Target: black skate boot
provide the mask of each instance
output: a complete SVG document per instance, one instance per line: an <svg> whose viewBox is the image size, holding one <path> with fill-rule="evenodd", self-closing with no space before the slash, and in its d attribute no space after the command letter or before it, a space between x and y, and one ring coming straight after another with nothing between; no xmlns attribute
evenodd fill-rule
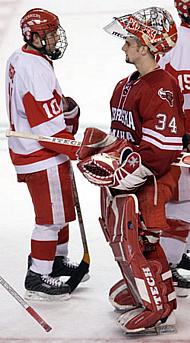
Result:
<svg viewBox="0 0 190 343"><path fill-rule="evenodd" d="M190 285L190 281L185 278L179 273L178 268L171 266L171 270L172 274L173 282L176 292L176 295L179 297L187 297L189 294Z"/></svg>
<svg viewBox="0 0 190 343"><path fill-rule="evenodd" d="M34 272L29 269L26 276L25 281L25 285L26 291L25 298L28 300L46 300L50 301L65 300L70 298L70 289L69 285L65 284L61 281L54 278L48 275L44 275L38 274Z"/></svg>
<svg viewBox="0 0 190 343"><path fill-rule="evenodd" d="M52 272L50 275L53 277L67 276L71 276L77 271L78 265L77 263L70 262L70 261L67 257L61 256L56 256L54 260ZM87 274L86 273L81 281L82 282L83 282L87 281L90 277L88 273Z"/></svg>
<svg viewBox="0 0 190 343"><path fill-rule="evenodd" d="M190 257L185 253L184 253L180 262L177 266L177 268L179 268L183 269L188 270L190 271Z"/></svg>

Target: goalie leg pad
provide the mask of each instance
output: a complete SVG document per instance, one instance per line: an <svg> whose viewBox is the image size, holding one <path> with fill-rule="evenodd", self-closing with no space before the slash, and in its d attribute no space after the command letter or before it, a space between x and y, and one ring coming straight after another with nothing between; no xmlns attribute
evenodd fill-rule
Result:
<svg viewBox="0 0 190 343"><path fill-rule="evenodd" d="M144 247L139 244L139 222L138 203L137 198L133 195L122 194L111 198L110 195L103 207L108 206L106 211L107 215L104 219L109 235L110 245L114 254L115 258L118 263L124 278L134 298L137 305L142 307L147 314L148 321L143 319L143 315L139 317L138 326L139 328L152 326L160 320L165 320L176 307L175 292L173 287L171 271L168 266L166 258L159 244L151 244L148 248L146 244L146 250L144 253ZM130 331L135 322L134 330L136 327L136 319L130 325Z"/></svg>
<svg viewBox="0 0 190 343"><path fill-rule="evenodd" d="M101 216L99 219L100 224L105 237L107 242L110 242L110 236L108 230L108 222L107 222L109 217L109 213L108 212L110 207L109 205L111 200L112 202L112 197L110 192L108 188L103 187L100 189L100 193L101 211Z"/></svg>
<svg viewBox="0 0 190 343"><path fill-rule="evenodd" d="M135 309L137 306L135 301L132 295L128 286L127 285L126 280L122 279L112 286L109 292L109 300L112 305L116 310L122 312L126 312Z"/></svg>
<svg viewBox="0 0 190 343"><path fill-rule="evenodd" d="M153 316L152 313L142 308L138 308L128 312L127 312L123 314L118 318L118 322L122 330L129 336L133 337L137 337L143 335L143 336L150 335L155 335L169 333L176 333L176 319L174 313L172 312L169 317L165 320L158 320L156 324L157 325L151 325ZM149 326L145 328L145 325L141 327L139 327L138 322L140 321L142 325L144 320L144 322L149 322Z"/></svg>

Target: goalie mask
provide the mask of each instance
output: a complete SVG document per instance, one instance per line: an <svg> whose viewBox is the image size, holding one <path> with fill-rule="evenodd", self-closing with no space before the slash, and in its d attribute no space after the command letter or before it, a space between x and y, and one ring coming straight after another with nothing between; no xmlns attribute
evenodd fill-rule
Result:
<svg viewBox="0 0 190 343"><path fill-rule="evenodd" d="M190 25L190 1L188 0L175 0L174 3L180 17L182 21L183 22L189 25Z"/></svg>
<svg viewBox="0 0 190 343"><path fill-rule="evenodd" d="M47 55L50 59L54 60L62 57L65 51L68 44L66 36L64 29L60 25L58 17L54 14L46 10L39 8L35 8L28 11L22 18L20 22L20 25L22 32L24 40L27 44L37 50L43 54ZM38 35L41 43L41 47L37 47L33 44L33 40L34 34Z"/></svg>
<svg viewBox="0 0 190 343"><path fill-rule="evenodd" d="M170 13L163 8L155 7L152 7L140 10L132 14L125 15L120 17L115 17L113 22L104 27L104 30L108 33L116 37L121 38L125 40L130 37L139 40L142 45L148 46L149 50L153 55L160 54L164 54L174 47L177 40L177 30L176 25Z"/></svg>

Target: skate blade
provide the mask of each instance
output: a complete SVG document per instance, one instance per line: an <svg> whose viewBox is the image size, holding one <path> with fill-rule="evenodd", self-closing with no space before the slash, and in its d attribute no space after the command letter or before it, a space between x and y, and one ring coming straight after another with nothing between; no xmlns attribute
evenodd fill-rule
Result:
<svg viewBox="0 0 190 343"><path fill-rule="evenodd" d="M63 294L59 295L51 295L40 292L32 291L26 291L24 296L25 300L36 301L47 301L49 302L62 301L70 299L71 295L68 293Z"/></svg>
<svg viewBox="0 0 190 343"><path fill-rule="evenodd" d="M90 279L90 275L89 274L85 274L81 281L81 282L85 282L89 280Z"/></svg>
<svg viewBox="0 0 190 343"><path fill-rule="evenodd" d="M132 337L147 336L156 336L158 335L175 333L177 332L176 327L177 326L173 325L162 324L151 328L143 328L138 330L140 331L132 331L134 332L126 331L125 333L128 337Z"/></svg>

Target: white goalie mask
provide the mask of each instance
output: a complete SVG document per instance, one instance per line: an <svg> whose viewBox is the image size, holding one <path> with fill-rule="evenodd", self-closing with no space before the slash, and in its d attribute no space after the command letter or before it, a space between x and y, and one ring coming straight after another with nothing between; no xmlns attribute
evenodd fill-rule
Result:
<svg viewBox="0 0 190 343"><path fill-rule="evenodd" d="M140 10L132 14L125 15L120 17L115 17L111 23L104 27L105 31L113 36L124 39L125 40L129 37L138 39L142 45L147 45L149 48L152 54L163 54L167 52L176 45L177 37L177 30L176 25L170 13L164 9L157 7L151 7L144 9Z"/></svg>

